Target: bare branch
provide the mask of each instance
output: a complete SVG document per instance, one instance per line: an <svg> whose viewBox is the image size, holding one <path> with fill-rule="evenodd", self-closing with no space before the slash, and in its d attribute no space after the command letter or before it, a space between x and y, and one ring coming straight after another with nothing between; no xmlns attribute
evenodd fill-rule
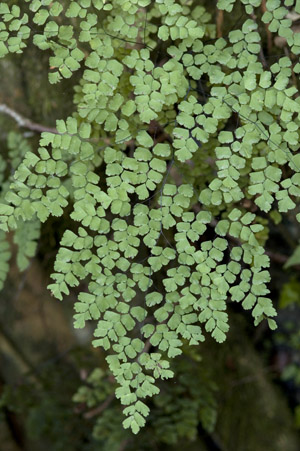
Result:
<svg viewBox="0 0 300 451"><path fill-rule="evenodd" d="M115 393L113 393L108 396L108 397L101 405L83 414L83 417L86 419L90 419L101 414L111 403L115 398Z"/></svg>
<svg viewBox="0 0 300 451"><path fill-rule="evenodd" d="M9 116L16 121L19 126L25 128L41 133L44 132L48 132L56 134L59 134L56 128L49 127L39 124L35 123L24 117L9 107L5 104L0 104L0 112Z"/></svg>

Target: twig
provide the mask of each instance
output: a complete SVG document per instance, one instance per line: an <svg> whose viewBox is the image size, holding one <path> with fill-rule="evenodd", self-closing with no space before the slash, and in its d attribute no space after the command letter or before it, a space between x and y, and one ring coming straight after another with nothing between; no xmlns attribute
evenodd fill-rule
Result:
<svg viewBox="0 0 300 451"><path fill-rule="evenodd" d="M93 417L101 414L112 402L115 398L115 393L113 393L108 396L108 397L101 405L83 414L83 416L85 419L89 419L93 418Z"/></svg>
<svg viewBox="0 0 300 451"><path fill-rule="evenodd" d="M29 119L25 118L21 115L6 105L4 104L0 104L0 112L9 116L15 120L20 127L26 128L40 133L47 132L59 135L62 134L56 130L58 129L51 127L46 126L30 121ZM102 140L108 145L112 144L109 138L103 138ZM90 142L98 141L98 138L89 138L84 140Z"/></svg>
<svg viewBox="0 0 300 451"><path fill-rule="evenodd" d="M216 17L217 33L217 38L221 38L222 36L222 31L224 16L224 11L222 10L217 9Z"/></svg>
<svg viewBox="0 0 300 451"><path fill-rule="evenodd" d="M59 134L59 133L56 128L49 127L36 123L35 123L24 117L9 107L5 104L0 104L0 112L9 116L16 121L19 126L22 127L41 133L44 132L51 132L49 133Z"/></svg>
<svg viewBox="0 0 300 451"><path fill-rule="evenodd" d="M142 352L143 353L148 353L150 349L151 345L150 338L145 342L144 348Z"/></svg>
<svg viewBox="0 0 300 451"><path fill-rule="evenodd" d="M125 439L121 442L120 446L119 451L124 451L129 443L129 439Z"/></svg>
<svg viewBox="0 0 300 451"><path fill-rule="evenodd" d="M27 357L23 350L8 332L4 328L0 322L0 349L8 352L10 356L12 356L15 361L23 372L31 375L34 380L41 383L41 379L36 370L36 369L32 363Z"/></svg>

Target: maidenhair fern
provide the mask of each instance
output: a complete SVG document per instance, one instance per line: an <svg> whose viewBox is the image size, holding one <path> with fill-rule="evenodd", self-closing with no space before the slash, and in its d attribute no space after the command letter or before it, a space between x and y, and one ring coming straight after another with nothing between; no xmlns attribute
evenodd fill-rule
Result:
<svg viewBox="0 0 300 451"><path fill-rule="evenodd" d="M67 205L72 205L72 227L66 230L61 240L49 288L60 301L74 287L81 289L75 307L75 327L82 328L87 321L95 320L94 346L101 346L107 353L106 360L117 383L116 396L124 407L124 427L138 433L149 413L145 399L159 393L156 380L171 378L170 360L182 353L182 344L199 345L208 333L221 344L229 331L227 306L230 301L239 302L245 310L251 310L256 325L266 318L272 330L277 326L268 287L270 261L264 250L269 219L297 208L300 191L300 166L299 143L300 99L295 80L299 71L300 35L292 31L287 7L300 12L300 2L268 0L261 20L271 32L285 38L293 57L283 56L269 66L264 59L256 10L261 4L261 0L219 0L218 9L230 13L240 2L244 11L239 23L227 36L216 38L216 28L210 16L198 2L176 0L79 0L67 2L27 0L0 4L0 56L22 52L30 38L39 49L50 52L49 83L56 83L78 71L82 76L73 96L77 111L65 120L56 120L57 133L42 132L39 149L27 151L19 164L22 154L11 154L8 161L16 162L0 205L1 247L0 282L4 281L8 256L3 232L14 231L14 242L20 245L19 266L24 269L35 250L40 225L51 216L61 217ZM1 175L5 170L5 161L1 160Z"/></svg>

